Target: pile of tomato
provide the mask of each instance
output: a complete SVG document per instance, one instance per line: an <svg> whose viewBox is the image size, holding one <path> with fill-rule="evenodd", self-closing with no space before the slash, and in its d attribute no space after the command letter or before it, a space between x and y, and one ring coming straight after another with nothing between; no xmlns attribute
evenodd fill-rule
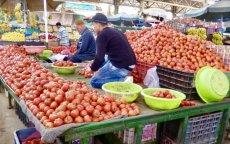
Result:
<svg viewBox="0 0 230 144"><path fill-rule="evenodd" d="M57 61L52 64L55 66L64 67L68 67L75 66L77 65L70 61Z"/></svg>
<svg viewBox="0 0 230 144"><path fill-rule="evenodd" d="M140 115L140 109L138 105L134 103L128 104L124 101L118 101L111 97L105 96L98 93L98 91L92 89L87 86L85 82L81 81L74 81L66 80L58 75L51 72L45 68L41 66L39 62L23 53L19 52L12 47L11 48L0 50L0 74L7 84L15 93L19 98L25 101L27 106L33 114L33 115L37 117L44 126L48 128L56 127L60 126L64 124L74 123L93 122L97 122L109 119L123 115L131 116Z"/></svg>
<svg viewBox="0 0 230 144"><path fill-rule="evenodd" d="M36 139L34 140L26 141L25 144L48 144L43 142L42 143L41 139Z"/></svg>
<svg viewBox="0 0 230 144"><path fill-rule="evenodd" d="M80 75L82 75L86 78L90 78L93 77L94 73L95 72L89 71L86 70L89 69L90 65L91 64L86 64L83 68L78 71L79 76Z"/></svg>
<svg viewBox="0 0 230 144"><path fill-rule="evenodd" d="M199 69L204 66L210 66L214 67L223 71L230 71L228 66L224 64L222 58L215 53L214 50L206 48L206 41L193 36L188 36L183 34L176 31L172 28L168 26L162 25L155 26L157 27L134 32L127 32L126 35L136 55L138 61L143 62L149 64L158 64L162 66L186 72L195 72Z"/></svg>
<svg viewBox="0 0 230 144"><path fill-rule="evenodd" d="M52 53L60 53L64 50L67 49L72 53L76 52L77 49L76 46L68 46L70 47L66 46L58 46L56 47L50 47L48 48L54 52Z"/></svg>
<svg viewBox="0 0 230 144"><path fill-rule="evenodd" d="M176 96L170 93L169 90L164 90L160 91L157 91L152 93L151 96L159 98L173 99L176 99Z"/></svg>

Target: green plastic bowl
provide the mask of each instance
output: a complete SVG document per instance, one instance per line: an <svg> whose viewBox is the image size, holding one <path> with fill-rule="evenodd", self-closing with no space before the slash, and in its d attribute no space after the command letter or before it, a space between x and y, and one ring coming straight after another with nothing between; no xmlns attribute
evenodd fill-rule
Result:
<svg viewBox="0 0 230 144"><path fill-rule="evenodd" d="M141 93L142 87L138 85L133 83L121 82L111 82L104 84L102 87L102 88L106 93L106 94L116 98L116 99L123 100L124 100L129 103L134 101L138 98L140 91Z"/></svg>
<svg viewBox="0 0 230 144"><path fill-rule="evenodd" d="M230 84L230 72L225 72L226 75L229 81ZM230 96L230 87L227 95L229 98Z"/></svg>
<svg viewBox="0 0 230 144"><path fill-rule="evenodd" d="M229 81L226 75L221 71L217 69L210 67L206 66L208 67L204 67L199 70L196 75L195 82L196 89L199 95L204 102L208 103L217 102L223 100L225 96L226 97L229 90Z"/></svg>
<svg viewBox="0 0 230 144"><path fill-rule="evenodd" d="M74 74L76 70L77 66L65 67L61 67L52 65L52 68L54 68L54 71L59 74Z"/></svg>
<svg viewBox="0 0 230 144"><path fill-rule="evenodd" d="M169 110L174 109L179 107L183 99L184 100L186 98L185 94L182 93L174 90L161 88L149 88L142 90L142 92L141 93L144 98L146 104L151 108L155 110ZM165 90L169 90L170 93L176 96L176 99L172 99L160 98L151 96L152 93L156 91L162 91Z"/></svg>
<svg viewBox="0 0 230 144"><path fill-rule="evenodd" d="M40 59L45 60L49 60L49 57L54 53L50 50L43 50L43 52L39 54L38 55Z"/></svg>

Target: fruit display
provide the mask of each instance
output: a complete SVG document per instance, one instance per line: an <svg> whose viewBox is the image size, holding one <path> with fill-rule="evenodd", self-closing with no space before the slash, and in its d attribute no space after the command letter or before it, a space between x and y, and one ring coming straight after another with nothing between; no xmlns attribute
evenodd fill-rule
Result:
<svg viewBox="0 0 230 144"><path fill-rule="evenodd" d="M181 107L194 106L197 104L193 101L185 100L181 102Z"/></svg>
<svg viewBox="0 0 230 144"><path fill-rule="evenodd" d="M57 37L54 35L49 33L48 35L48 39L51 40L55 40ZM46 38L45 33L41 33L39 36L39 38L45 40Z"/></svg>
<svg viewBox="0 0 230 144"><path fill-rule="evenodd" d="M211 40L214 44L219 45L223 45L223 43L222 38L223 38L221 34L216 32L215 31L212 35L212 40Z"/></svg>
<svg viewBox="0 0 230 144"><path fill-rule="evenodd" d="M10 28L9 24L5 23L1 23L0 21L0 34L3 34L10 31L11 30L11 26Z"/></svg>
<svg viewBox="0 0 230 144"><path fill-rule="evenodd" d="M193 36L188 36L183 34L176 31L172 28L168 26L163 25L159 25L155 27L150 29L144 29L140 31L132 32L126 32L126 35L129 41L129 42L135 53L138 61L149 64L157 64L166 67L181 71L194 73L202 67L205 66L210 66L214 67L223 71L229 71L229 67L223 63L222 58L215 53L213 49L206 49L206 41Z"/></svg>
<svg viewBox="0 0 230 144"><path fill-rule="evenodd" d="M2 36L2 40L5 41L20 42L24 42L26 39L24 34L23 33L15 32L7 32L9 33L4 33Z"/></svg>
<svg viewBox="0 0 230 144"><path fill-rule="evenodd" d="M36 14L32 12L29 14L31 15L30 26L34 28L38 27L38 22L36 16Z"/></svg>
<svg viewBox="0 0 230 144"><path fill-rule="evenodd" d="M7 84L15 93L21 100L24 100L28 108L39 121L47 128L51 128L60 126L66 124L72 123L97 122L110 119L116 117L123 115L131 116L140 115L140 110L139 106L135 103L128 104L124 101L118 101L111 97L100 94L97 90L93 90L93 89L87 86L86 82L80 81L76 81L66 80L58 75L53 73L40 65L40 63L34 59L18 51L15 47L10 47L4 49L0 51L0 57L3 61L0 61L0 74Z"/></svg>
<svg viewBox="0 0 230 144"><path fill-rule="evenodd" d="M50 47L48 48L54 52L52 53L60 53L64 50L66 49L70 50L71 54L72 53L76 52L77 48L74 46L66 47L68 46L59 46L55 47Z"/></svg>
<svg viewBox="0 0 230 144"><path fill-rule="evenodd" d="M68 67L75 66L77 65L69 61L56 61L58 62L54 62L53 65L55 66L64 67Z"/></svg>
<svg viewBox="0 0 230 144"><path fill-rule="evenodd" d="M172 94L167 90L163 90L165 91L156 91L151 94L151 96L161 98L172 99L176 99L176 96Z"/></svg>
<svg viewBox="0 0 230 144"><path fill-rule="evenodd" d="M191 27L190 29L189 27L187 31L188 35L197 36L203 40L206 40L207 38L206 29L204 28L197 28Z"/></svg>
<svg viewBox="0 0 230 144"><path fill-rule="evenodd" d="M39 34L37 32L33 32L31 36L26 37L26 39L30 40L34 40L39 39Z"/></svg>
<svg viewBox="0 0 230 144"><path fill-rule="evenodd" d="M78 71L79 76L80 75L82 75L86 78L90 78L93 77L94 73L95 72L87 71L88 67L89 69L90 64L86 64L83 68Z"/></svg>
<svg viewBox="0 0 230 144"><path fill-rule="evenodd" d="M16 16L17 22L18 24L22 24L23 22L23 14L21 10L22 9L21 6L22 8L21 3L17 3L15 6L14 12L15 14L15 18Z"/></svg>

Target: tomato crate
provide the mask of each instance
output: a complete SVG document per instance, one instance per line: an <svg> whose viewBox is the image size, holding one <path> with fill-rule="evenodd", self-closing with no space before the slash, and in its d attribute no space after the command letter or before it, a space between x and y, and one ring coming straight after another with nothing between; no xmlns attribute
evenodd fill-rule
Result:
<svg viewBox="0 0 230 144"><path fill-rule="evenodd" d="M194 144L203 143L212 144L216 144L218 136L218 129L221 121L220 121L222 117L222 112L214 112L216 113L212 113L199 116L191 117L188 122L186 133L184 144Z"/></svg>
<svg viewBox="0 0 230 144"><path fill-rule="evenodd" d="M142 83L146 75L148 70L156 65L150 64L149 64L141 62L137 62L137 63L134 69L131 74L131 76L135 77L134 78L134 82L138 83Z"/></svg>
<svg viewBox="0 0 230 144"><path fill-rule="evenodd" d="M177 83L169 82L171 81L164 80L160 78L159 80L160 86L160 87L165 88L176 90L181 92L185 94L186 95L186 99L193 100L195 100L200 99L197 92L195 87L186 87L181 85Z"/></svg>
<svg viewBox="0 0 230 144"><path fill-rule="evenodd" d="M178 80L189 83L189 84L193 84L194 79L195 75L195 73L191 73L185 72L180 71L168 68L158 65L157 66L157 73L163 75L173 78L175 81L175 79Z"/></svg>

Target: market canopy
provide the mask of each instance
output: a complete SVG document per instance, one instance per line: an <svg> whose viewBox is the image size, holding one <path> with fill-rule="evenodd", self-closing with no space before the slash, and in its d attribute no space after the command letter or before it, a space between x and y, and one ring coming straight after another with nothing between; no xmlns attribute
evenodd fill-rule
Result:
<svg viewBox="0 0 230 144"><path fill-rule="evenodd" d="M138 16L134 15L129 15L125 13L121 13L110 17L108 17L108 21L112 22L119 21L135 21L140 19Z"/></svg>
<svg viewBox="0 0 230 144"><path fill-rule="evenodd" d="M222 19L223 21L227 21L230 17L230 1L219 1L214 4L197 10L193 10L188 12L184 14L184 17L193 17L204 20L205 19L207 21L212 21L218 19Z"/></svg>
<svg viewBox="0 0 230 144"><path fill-rule="evenodd" d="M166 18L167 16L167 11L164 10L159 8L151 8L143 10L143 13L146 15L157 17L159 17Z"/></svg>
<svg viewBox="0 0 230 144"><path fill-rule="evenodd" d="M43 11L44 9L43 1L41 0L25 0L26 2L26 8L30 10L31 11ZM1 8L14 9L15 5L17 2L14 0L0 0L0 6ZM47 10L50 11L54 11L58 5L62 3L63 2L52 1L54 0L47 0ZM20 2L19 0L18 2Z"/></svg>

